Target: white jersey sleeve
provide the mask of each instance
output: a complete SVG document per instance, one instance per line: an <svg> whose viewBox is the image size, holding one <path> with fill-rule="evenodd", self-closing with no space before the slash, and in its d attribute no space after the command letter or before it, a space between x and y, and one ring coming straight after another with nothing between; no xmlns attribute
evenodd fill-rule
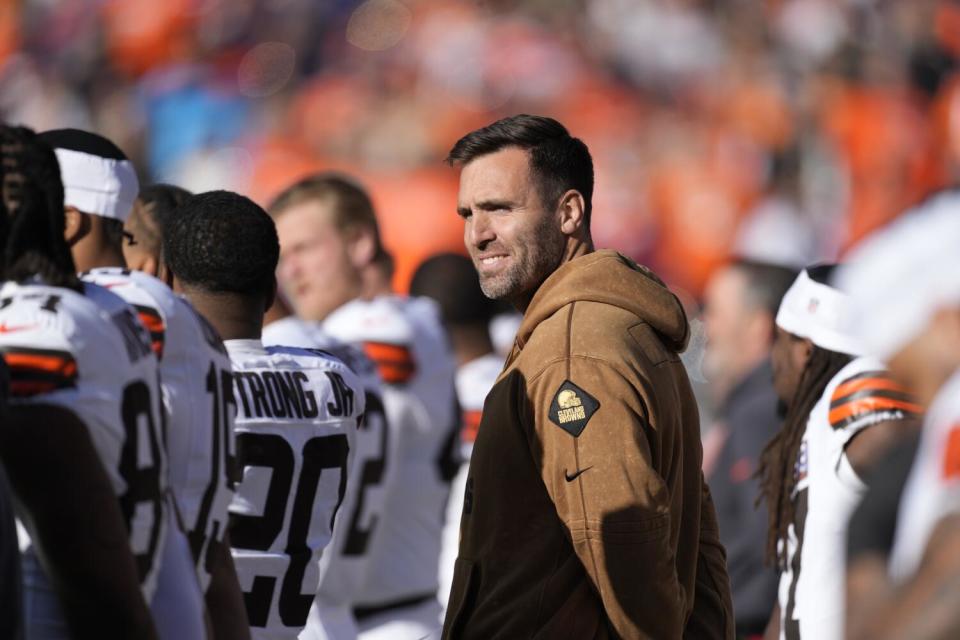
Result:
<svg viewBox="0 0 960 640"><path fill-rule="evenodd" d="M795 522L790 527L789 567L781 576L779 595L782 615L781 638L788 640L803 638L839 639L843 637L843 613L847 522L866 489L847 459L844 448L857 433L881 422L916 419L921 409L904 390L892 380L882 364L873 358L861 357L851 361L831 379L809 416L797 465L799 477Z"/></svg>
<svg viewBox="0 0 960 640"><path fill-rule="evenodd" d="M460 440L461 454L465 461L469 460L481 420L485 398L503 369L504 359L495 353L490 353L460 366L456 373L456 390L462 414L462 427ZM439 572L439 593L441 604L445 608L452 583L455 562L459 553L460 525L469 466L465 463L461 467L452 483L444 530Z"/></svg>
<svg viewBox="0 0 960 640"><path fill-rule="evenodd" d="M208 567L212 541L222 541L228 522L228 510L236 480L234 430L236 406L233 396L232 368L222 342L214 329L191 305L159 280L145 273L116 268L104 268L85 273L83 279L107 288L128 302L136 311L151 335L153 349L159 359L162 391L167 418L166 441L169 469L169 483L187 534L201 590L205 592L211 582Z"/></svg>
<svg viewBox="0 0 960 640"><path fill-rule="evenodd" d="M11 403L57 404L74 412L86 427L116 493L130 533L130 543L135 556L146 600L152 597L167 525L165 466L161 428L162 415L156 363L145 330L128 305L105 289L87 283L83 293L56 287L7 283L0 291L0 351L11 373ZM32 572L26 567L32 554L25 558L25 575Z"/></svg>
<svg viewBox="0 0 960 640"><path fill-rule="evenodd" d="M383 401L388 429L387 464L395 464L393 479L388 488L384 518L367 542L367 553L371 554L371 569L361 595L354 603L358 619L399 602L432 599L437 602L439 555L450 485L460 466L459 447L460 417L454 390L455 364L434 304L423 301L384 295L371 301L355 300L337 310L325 320L323 327L330 335L361 348L376 364L384 383Z"/></svg>
<svg viewBox="0 0 960 640"><path fill-rule="evenodd" d="M304 627L318 587L320 556L332 537L338 511L346 491L351 452L355 444L358 422L365 409L364 393L356 375L340 361L319 352L280 347L264 348L258 340L234 340L225 342L234 367L235 395L239 411L237 421L238 458L244 474L230 509L232 517L230 535L234 559L254 638L285 638L294 636Z"/></svg>
<svg viewBox="0 0 960 640"><path fill-rule="evenodd" d="M931 403L924 421L919 449L901 498L889 570L892 578L898 582L906 580L915 573L936 525L943 517L960 512L960 372L956 372L944 385Z"/></svg>

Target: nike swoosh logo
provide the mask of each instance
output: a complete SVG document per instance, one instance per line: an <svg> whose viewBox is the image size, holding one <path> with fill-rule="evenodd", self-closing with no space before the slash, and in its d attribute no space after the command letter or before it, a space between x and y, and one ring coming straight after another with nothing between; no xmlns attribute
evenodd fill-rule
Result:
<svg viewBox="0 0 960 640"><path fill-rule="evenodd" d="M5 324L0 324L0 333L10 333L27 330L35 328L40 325L36 324L33 324L17 326L9 326Z"/></svg>
<svg viewBox="0 0 960 640"><path fill-rule="evenodd" d="M592 465L582 469L581 469L572 474L572 475L565 471L565 479L567 482L571 482L581 475L583 473L588 470L592 468Z"/></svg>

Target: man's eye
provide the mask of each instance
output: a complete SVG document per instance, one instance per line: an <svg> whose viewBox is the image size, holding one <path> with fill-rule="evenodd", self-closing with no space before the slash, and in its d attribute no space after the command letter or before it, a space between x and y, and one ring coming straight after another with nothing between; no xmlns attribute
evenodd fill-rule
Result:
<svg viewBox="0 0 960 640"><path fill-rule="evenodd" d="M123 237L127 244L127 246L136 246L138 243L135 238L135 237L132 233L127 231L122 232Z"/></svg>

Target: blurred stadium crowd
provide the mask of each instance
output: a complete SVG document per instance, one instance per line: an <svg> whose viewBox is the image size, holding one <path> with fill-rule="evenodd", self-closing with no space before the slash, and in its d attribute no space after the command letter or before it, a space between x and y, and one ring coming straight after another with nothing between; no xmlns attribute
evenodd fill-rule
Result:
<svg viewBox="0 0 960 640"><path fill-rule="evenodd" d="M360 176L373 192L388 245L397 252L397 286L404 290L418 261L439 250L462 250L454 210L455 176L439 162L459 133L508 113L529 112L555 116L588 144L597 166L595 239L657 269L673 287L699 297L709 273L732 252L800 264L831 258L925 193L949 180L960 151L960 82L953 71L960 52L960 4L949 0L918 0L907 3L815 0L718 1L702 0L499 0L480 3L454 0L242 0L20 2L2 0L0 12L0 117L41 130L70 126L100 131L128 152L146 182L167 181L197 191L216 187L236 190L263 204L290 180L318 168L339 168Z"/></svg>

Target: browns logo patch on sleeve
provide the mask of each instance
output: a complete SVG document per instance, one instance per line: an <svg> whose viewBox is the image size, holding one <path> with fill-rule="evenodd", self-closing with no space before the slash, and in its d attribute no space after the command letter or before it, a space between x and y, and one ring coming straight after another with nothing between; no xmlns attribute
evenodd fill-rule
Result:
<svg viewBox="0 0 960 640"><path fill-rule="evenodd" d="M133 305L136 311L140 320L148 331L150 335L152 349L158 360L162 359L165 341L165 324L162 317L158 311L152 307L140 305Z"/></svg>
<svg viewBox="0 0 960 640"><path fill-rule="evenodd" d="M375 342L363 342L363 351L376 365L381 378L388 384L403 384L409 382L416 372L415 362L409 348L405 345Z"/></svg>
<svg viewBox="0 0 960 640"><path fill-rule="evenodd" d="M554 397L549 410L549 417L552 422L575 437L579 437L585 428L590 419L599 408L600 404L594 397L578 386L567 379L561 384Z"/></svg>
<svg viewBox="0 0 960 640"><path fill-rule="evenodd" d="M918 417L922 412L922 408L905 388L892 380L886 371L867 371L852 377L838 386L832 395L829 413L829 421L833 429L840 429L862 421L877 422L888 420L899 420Z"/></svg>
<svg viewBox="0 0 960 640"><path fill-rule="evenodd" d="M10 346L0 347L0 352L9 370L10 380L10 396L24 398L61 389L76 387L77 365L71 353L55 350Z"/></svg>

